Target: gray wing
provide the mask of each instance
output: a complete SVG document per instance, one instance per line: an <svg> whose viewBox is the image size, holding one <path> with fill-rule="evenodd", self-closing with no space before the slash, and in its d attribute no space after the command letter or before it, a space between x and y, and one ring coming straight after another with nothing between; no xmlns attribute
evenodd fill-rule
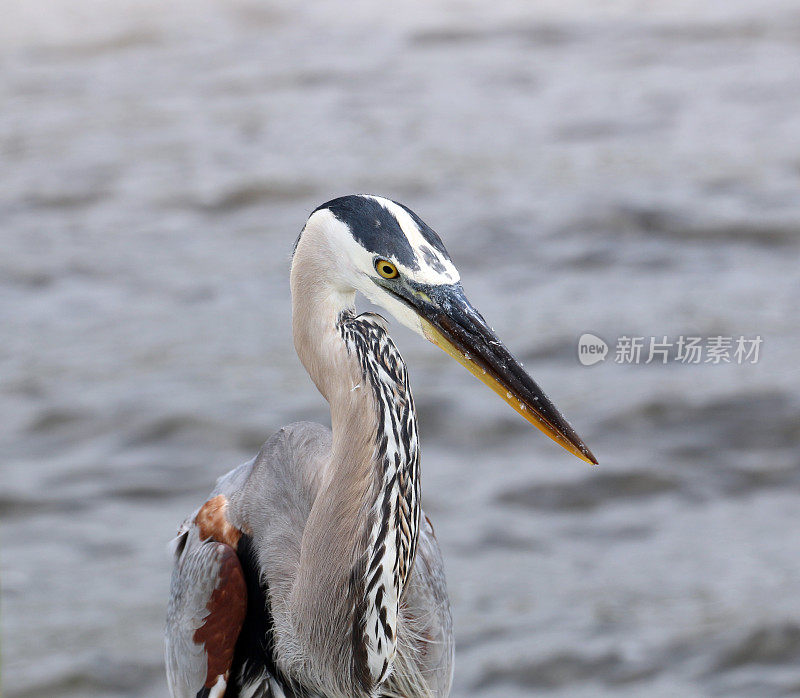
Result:
<svg viewBox="0 0 800 698"><path fill-rule="evenodd" d="M451 614L441 553L431 523L423 513L421 517L420 533L413 571L401 604L401 613L398 628L398 652L393 673L384 687L381 696L422 696L429 695L435 698L444 698L449 695L453 674L454 647Z"/></svg>
<svg viewBox="0 0 800 698"><path fill-rule="evenodd" d="M201 541L196 523L192 521L183 526L176 543L176 557L172 578L167 620L165 655L169 688L173 698L193 698L224 695L236 643L246 613L247 595L242 569L235 551L230 545L209 539Z"/></svg>
<svg viewBox="0 0 800 698"><path fill-rule="evenodd" d="M299 561L303 535L308 517L319 490L322 472L330 457L331 431L316 423L300 422L283 427L266 442L257 456L220 479L212 495L224 496L228 501L226 516L232 525L252 537L261 572L268 583L276 636L276 645L281 646L283 630L292 626L292 620L286 615Z"/></svg>
<svg viewBox="0 0 800 698"><path fill-rule="evenodd" d="M173 698L217 697L224 695L224 688L212 690L220 676L227 683L236 643L247 608L247 593L242 564L238 556L241 540L249 539L257 555L248 564L257 566L250 573L262 574L269 582L269 595L277 631L287 626L287 619L281 615L293 582L306 520L318 490L320 473L330 449L331 431L317 424L297 423L283 428L269 439L255 458L241 465L220 478L207 501L183 523L177 540L167 624L166 659L169 686ZM260 686L254 695L284 696L284 692L271 676L265 674L252 679Z"/></svg>

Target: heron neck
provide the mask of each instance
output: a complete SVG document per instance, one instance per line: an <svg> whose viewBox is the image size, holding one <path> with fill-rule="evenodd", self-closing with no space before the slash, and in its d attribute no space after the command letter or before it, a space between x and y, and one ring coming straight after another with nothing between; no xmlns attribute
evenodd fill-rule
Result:
<svg viewBox="0 0 800 698"><path fill-rule="evenodd" d="M419 516L419 454L415 412L403 362L377 316L354 316L353 294L342 293L317 281L324 275L315 273L306 259L296 257L292 268L293 328L296 351L315 384L330 404L333 439L330 460L304 530L297 581L293 593L299 639L308 650L303 654L318 666L310 667L312 675L340 677L341 686L319 687L353 696L369 695L391 670L396 648L399 601L416 552Z"/></svg>

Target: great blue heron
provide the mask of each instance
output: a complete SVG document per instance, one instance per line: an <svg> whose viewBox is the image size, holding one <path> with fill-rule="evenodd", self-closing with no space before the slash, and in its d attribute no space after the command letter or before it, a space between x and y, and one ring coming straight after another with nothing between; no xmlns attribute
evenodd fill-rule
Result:
<svg viewBox="0 0 800 698"><path fill-rule="evenodd" d="M270 438L256 457L222 477L205 503L184 521L177 536L167 626L166 661L170 691L175 698L298 697L350 698L448 696L452 679L453 646L451 617L440 552L431 524L420 507L420 458L416 416L404 362L387 333L384 319L372 313L356 314L354 304L357 291L451 355L496 392L532 424L584 461L596 463L594 456L465 297L459 275L438 235L407 207L383 198L354 194L326 202L310 215L292 253L291 282L294 346L304 366L330 406L332 430L308 422L289 425Z"/></svg>

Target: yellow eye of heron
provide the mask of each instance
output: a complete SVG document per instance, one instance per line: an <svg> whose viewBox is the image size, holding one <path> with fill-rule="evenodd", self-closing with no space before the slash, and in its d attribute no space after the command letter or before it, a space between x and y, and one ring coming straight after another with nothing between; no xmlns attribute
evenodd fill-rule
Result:
<svg viewBox="0 0 800 698"><path fill-rule="evenodd" d="M375 262L375 267L380 276L387 279L392 279L398 276L399 274L397 267L389 261L382 259L377 259Z"/></svg>

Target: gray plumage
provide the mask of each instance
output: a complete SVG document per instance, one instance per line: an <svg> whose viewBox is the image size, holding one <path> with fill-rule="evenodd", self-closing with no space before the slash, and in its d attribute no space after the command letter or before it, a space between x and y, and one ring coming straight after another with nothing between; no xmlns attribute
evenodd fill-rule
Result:
<svg viewBox="0 0 800 698"><path fill-rule="evenodd" d="M329 458L332 439L330 430L318 424L304 422L284 427L264 444L258 456L220 478L208 499L223 494L228 500L227 518L239 529L253 531L254 548L261 552L258 563L269 586L273 617L277 623L292 623L283 616L290 606L289 598L296 575L305 524L318 492L323 469ZM453 662L452 624L440 551L429 522L424 517L411 579L404 596L398 626L398 654L395 660L395 670L379 695L386 696L447 696L451 682ZM167 670L173 696L194 698L202 688L206 677L206 658L204 648L189 639L207 616L206 604L216 584L216 564L214 552L219 544L200 540L194 512L184 524L179 535L167 625ZM251 695L272 696L280 684L265 673L261 680L273 679L273 689L264 687Z"/></svg>

